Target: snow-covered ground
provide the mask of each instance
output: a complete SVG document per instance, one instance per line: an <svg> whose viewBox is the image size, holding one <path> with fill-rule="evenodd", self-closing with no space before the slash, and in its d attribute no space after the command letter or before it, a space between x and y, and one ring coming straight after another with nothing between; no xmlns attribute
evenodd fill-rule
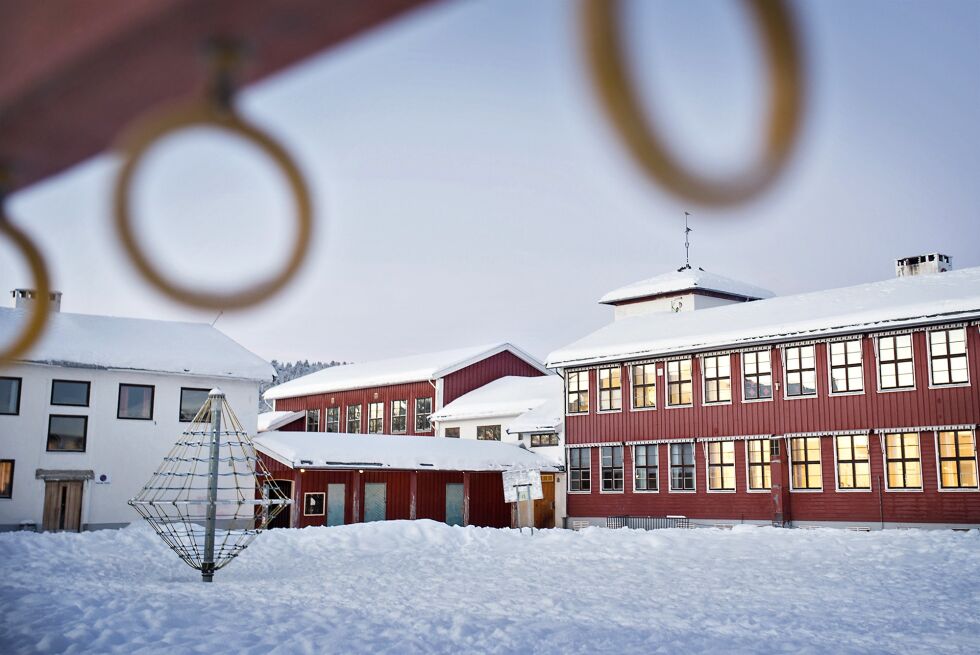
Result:
<svg viewBox="0 0 980 655"><path fill-rule="evenodd" d="M179 561L146 526L81 534L2 534L0 542L0 652L321 653L503 652L594 653L759 652L976 653L980 642L980 534L943 531L856 532L759 528L641 531L589 529L582 532L546 531L531 536L508 530L446 527L426 520L273 531L263 535L208 586L199 581L199 574Z"/></svg>

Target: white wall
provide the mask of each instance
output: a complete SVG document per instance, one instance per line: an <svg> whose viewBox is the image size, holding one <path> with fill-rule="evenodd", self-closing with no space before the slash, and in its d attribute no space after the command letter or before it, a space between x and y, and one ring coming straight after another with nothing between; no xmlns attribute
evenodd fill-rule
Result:
<svg viewBox="0 0 980 655"><path fill-rule="evenodd" d="M705 309L744 302L695 293L686 293L675 296L659 298L652 300L621 305L614 307L614 319L618 320L624 318L655 313L665 313L674 312L674 302L680 303L680 311L688 311Z"/></svg>
<svg viewBox="0 0 980 655"><path fill-rule="evenodd" d="M109 484L84 483L81 520L83 528L114 527L137 520L139 515L125 503L141 489L188 424L179 422L180 387L221 388L242 425L254 436L257 425L258 382L229 379L34 365L19 365L0 368L0 376L22 377L20 413L14 416L0 415L0 459L15 459L12 499L0 499L0 529L16 528L23 520L41 525L45 482L35 479L36 469L92 470L97 479L102 473L109 476ZM83 415L89 417L85 453L46 452L48 420L50 414ZM118 387L121 382L155 386L153 420L117 419ZM91 382L89 407L51 406L51 379L81 380Z"/></svg>

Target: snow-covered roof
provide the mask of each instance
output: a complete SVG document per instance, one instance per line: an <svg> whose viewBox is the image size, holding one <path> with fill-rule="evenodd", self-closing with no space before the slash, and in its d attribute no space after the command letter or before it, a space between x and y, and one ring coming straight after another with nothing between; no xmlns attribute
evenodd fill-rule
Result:
<svg viewBox="0 0 980 655"><path fill-rule="evenodd" d="M558 368L592 363L688 352L760 342L784 341L796 338L901 327L943 320L970 319L980 316L980 267L949 272L900 278L837 289L787 296L688 312L643 315L621 319L569 345L552 352L547 359L548 366Z"/></svg>
<svg viewBox="0 0 980 655"><path fill-rule="evenodd" d="M604 304L614 304L631 300L697 290L714 292L749 298L772 298L775 294L769 290L705 271L703 269L685 268L629 284L606 293L598 302Z"/></svg>
<svg viewBox="0 0 980 655"><path fill-rule="evenodd" d="M536 407L522 414L512 421L506 430L508 434L530 433L537 432L551 432L562 433L565 407L564 402L563 390L560 385L556 394L550 396L547 400Z"/></svg>
<svg viewBox="0 0 980 655"><path fill-rule="evenodd" d="M423 381L434 380L501 352L508 351L545 373L549 372L540 362L509 343L503 343L450 350L376 361L330 367L271 388L265 392L264 399L277 399L348 390Z"/></svg>
<svg viewBox="0 0 980 655"><path fill-rule="evenodd" d="M431 415L433 421L448 421L520 415L539 406L550 398L561 397L563 388L563 380L555 375L533 377L506 376L490 382L457 398L440 410Z"/></svg>
<svg viewBox="0 0 980 655"><path fill-rule="evenodd" d="M292 422L305 417L305 411L269 411L258 414L258 426L257 431L260 433L269 431L273 431Z"/></svg>
<svg viewBox="0 0 980 655"><path fill-rule="evenodd" d="M255 438L254 444L259 451L290 467L465 471L493 471L515 469L532 469L555 470L552 462L514 444L492 441L419 436L344 434L317 432L266 432Z"/></svg>
<svg viewBox="0 0 980 655"><path fill-rule="evenodd" d="M133 370L213 377L227 377L263 381L273 380L275 373L271 365L209 324L167 321L55 312L50 315L43 337L22 360L29 363L109 369ZM10 343L21 330L27 318L27 309L0 308L0 343Z"/></svg>

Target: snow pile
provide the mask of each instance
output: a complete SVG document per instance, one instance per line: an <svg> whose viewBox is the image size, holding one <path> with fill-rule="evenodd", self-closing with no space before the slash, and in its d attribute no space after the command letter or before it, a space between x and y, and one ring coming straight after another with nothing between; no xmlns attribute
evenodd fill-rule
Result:
<svg viewBox="0 0 980 655"><path fill-rule="evenodd" d="M533 377L505 376L467 393L448 404L442 409L432 414L431 419L435 421L448 421L474 419L490 417L516 416L535 408L551 399L560 398L563 394L563 380L555 375Z"/></svg>
<svg viewBox="0 0 980 655"><path fill-rule="evenodd" d="M563 423L565 406L563 388L560 383L557 394L551 397L533 409L519 416L507 427L507 434L514 434L536 432L557 432L560 436L563 432Z"/></svg>
<svg viewBox="0 0 980 655"><path fill-rule="evenodd" d="M207 586L145 527L77 534L0 534L0 643L7 654L45 652L154 653L653 653L657 652L784 653L973 653L980 638L980 613L976 612L980 582L980 534L939 531L855 532L764 528L641 531L589 529L579 533L555 530L530 535L508 530L453 528L427 521L268 531Z"/></svg>
<svg viewBox="0 0 980 655"><path fill-rule="evenodd" d="M772 291L699 269L684 268L678 271L673 271L627 285L606 293L598 302L602 304L613 304L624 301L696 290L718 292L748 298L769 298L775 295Z"/></svg>

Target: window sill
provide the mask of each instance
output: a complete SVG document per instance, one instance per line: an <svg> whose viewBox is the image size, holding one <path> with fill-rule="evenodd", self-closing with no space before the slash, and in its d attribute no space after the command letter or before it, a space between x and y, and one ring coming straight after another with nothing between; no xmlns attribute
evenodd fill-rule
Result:
<svg viewBox="0 0 980 655"><path fill-rule="evenodd" d="M980 493L980 488L975 487L969 488L944 488L940 487L937 492L944 493Z"/></svg>
<svg viewBox="0 0 980 655"><path fill-rule="evenodd" d="M683 490L669 489L669 493L684 494L693 494L697 493L697 489Z"/></svg>
<svg viewBox="0 0 980 655"><path fill-rule="evenodd" d="M767 398L743 399L739 402L749 404L754 403L771 402L775 399L772 396Z"/></svg>
<svg viewBox="0 0 980 655"><path fill-rule="evenodd" d="M803 494L812 493L823 493L823 488L815 489L795 489L791 488L790 491L792 493L805 493Z"/></svg>
<svg viewBox="0 0 980 655"><path fill-rule="evenodd" d="M678 409L693 408L695 404L691 403L688 403L690 404L678 405L672 405L668 404L664 407L669 410L672 409Z"/></svg>
<svg viewBox="0 0 980 655"><path fill-rule="evenodd" d="M729 406L733 404L731 400L726 401L706 402L701 403L703 407Z"/></svg>
<svg viewBox="0 0 980 655"><path fill-rule="evenodd" d="M967 388L971 386L970 381L962 383L936 384L930 383L928 386L929 389L935 389L937 390L953 388Z"/></svg>
<svg viewBox="0 0 980 655"><path fill-rule="evenodd" d="M859 391L851 391L833 392L833 391L828 394L829 397L842 397L853 396L866 395L864 390Z"/></svg>
<svg viewBox="0 0 980 655"><path fill-rule="evenodd" d="M799 400L811 399L815 399L819 398L819 393L813 393L815 394L794 395L792 396L784 394L783 399L792 401Z"/></svg>
<svg viewBox="0 0 980 655"><path fill-rule="evenodd" d="M910 387L892 388L883 389L878 387L877 391L879 393L891 393L912 392L916 390L915 386Z"/></svg>
<svg viewBox="0 0 980 655"><path fill-rule="evenodd" d="M655 406L651 407L641 407L635 408L631 407L629 411L632 412L643 412L654 411L658 408Z"/></svg>
<svg viewBox="0 0 980 655"><path fill-rule="evenodd" d="M924 491L923 488L888 488L887 485L885 491L888 493L921 493Z"/></svg>

